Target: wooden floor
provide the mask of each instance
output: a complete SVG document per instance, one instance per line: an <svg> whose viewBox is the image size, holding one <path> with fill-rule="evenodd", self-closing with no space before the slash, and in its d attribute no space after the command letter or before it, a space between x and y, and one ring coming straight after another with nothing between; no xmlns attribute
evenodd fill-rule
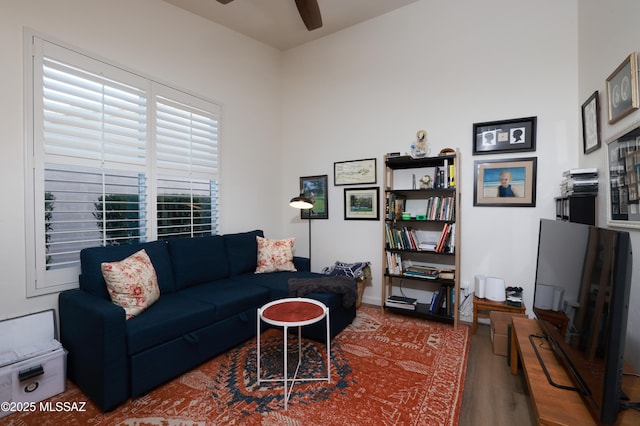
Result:
<svg viewBox="0 0 640 426"><path fill-rule="evenodd" d="M490 329L488 325L479 324L476 334L472 335L470 351L468 359L460 421L460 426L509 426L513 425L524 426L535 425L535 420L522 369L517 376L511 375L506 356L494 355L490 338Z"/></svg>

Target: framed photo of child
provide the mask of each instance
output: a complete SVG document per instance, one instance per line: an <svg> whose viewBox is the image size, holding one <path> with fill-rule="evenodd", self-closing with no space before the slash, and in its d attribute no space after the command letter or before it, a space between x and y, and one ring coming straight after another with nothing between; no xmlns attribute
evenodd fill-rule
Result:
<svg viewBox="0 0 640 426"><path fill-rule="evenodd" d="M528 207L535 207L536 197L537 156L527 158L520 158L500 160L475 160L474 165L474 206Z"/></svg>

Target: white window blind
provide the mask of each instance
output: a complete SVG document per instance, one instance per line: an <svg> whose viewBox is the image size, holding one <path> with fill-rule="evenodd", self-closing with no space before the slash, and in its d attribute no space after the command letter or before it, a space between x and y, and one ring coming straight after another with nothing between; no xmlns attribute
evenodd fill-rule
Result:
<svg viewBox="0 0 640 426"><path fill-rule="evenodd" d="M218 132L219 128L219 108L203 101L187 97L183 93L164 86L156 87L154 99L156 114L155 126L156 140L157 202L158 238L165 238L178 235L195 236L217 233Z"/></svg>
<svg viewBox="0 0 640 426"><path fill-rule="evenodd" d="M216 104L157 83L150 79L36 36L32 36L32 57L27 61L32 100L32 133L27 157L28 182L34 190L27 233L30 240L27 295L38 295L76 287L79 272L79 253L82 248L101 245L127 244L168 237L209 235L217 233L218 213L218 134L220 109Z"/></svg>

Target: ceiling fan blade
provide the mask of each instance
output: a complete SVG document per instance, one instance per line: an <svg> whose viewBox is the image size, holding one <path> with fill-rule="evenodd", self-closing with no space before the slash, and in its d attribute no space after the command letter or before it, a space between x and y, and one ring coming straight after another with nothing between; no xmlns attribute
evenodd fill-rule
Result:
<svg viewBox="0 0 640 426"><path fill-rule="evenodd" d="M231 2L232 1L234 0L216 0L219 2L226 5L227 4Z"/></svg>
<svg viewBox="0 0 640 426"><path fill-rule="evenodd" d="M322 19L320 11L317 0L295 0L296 5L298 9L300 16L309 31L322 27Z"/></svg>

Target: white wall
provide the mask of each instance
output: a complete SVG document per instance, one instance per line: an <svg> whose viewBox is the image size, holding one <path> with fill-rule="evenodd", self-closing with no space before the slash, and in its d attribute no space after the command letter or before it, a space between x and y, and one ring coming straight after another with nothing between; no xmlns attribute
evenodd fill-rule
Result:
<svg viewBox="0 0 640 426"><path fill-rule="evenodd" d="M476 273L504 277L508 284L524 287L525 304L531 314L533 298L539 217L555 218L554 196L558 196L562 171L578 165L579 113L577 102L577 2L547 0L534 2L509 0L438 2L422 0L373 20L286 52L283 67L283 101L285 164L291 164L285 170L282 185L291 194L296 194L299 176L329 174L329 220L314 220L313 225L313 270L337 261L370 260L373 264L373 286L365 290L365 302L380 304L382 275L382 222L343 221L343 187L333 186L333 162L376 157L378 161L378 185L382 185L382 157L386 152L407 151L418 129L427 129L433 155L445 147L460 147L462 160L462 172L458 180L462 197L462 262L461 279L472 281ZM535 208L473 207L473 161L528 156L538 157L537 204ZM531 153L472 156L472 123L522 117L538 116L537 150ZM306 224L296 219L296 213L283 207L285 220L294 235L306 244Z"/></svg>
<svg viewBox="0 0 640 426"><path fill-rule="evenodd" d="M606 187L608 183L606 179L607 161L607 142L618 136L627 129L640 125L640 112L635 112L613 125L609 125L607 119L607 102L605 80L630 53L640 50L640 30L636 22L640 14L640 3L633 0L614 0L603 2L596 0L580 0L579 5L579 106L595 91L599 90L601 113L600 117L602 141L602 148L587 155L581 155L580 162L583 167L597 167L601 172L600 189L598 199L598 225L607 226L607 196ZM632 247L636 248L634 259L630 306L628 321L625 359L633 364L635 368L640 368L640 292L640 236L637 230L631 230Z"/></svg>
<svg viewBox="0 0 640 426"><path fill-rule="evenodd" d="M23 96L23 28L27 27L172 85L221 103L223 108L222 149L222 232L231 232L260 228L277 235L283 225L279 217L269 212L279 211L283 197L280 187L281 161L279 150L281 136L280 85L281 52L163 2L154 0L121 0L99 1L73 0L0 0L0 51L3 59L0 71L0 121L2 129L0 164L0 181L2 185L2 208L0 212L0 232L2 236L0 262L1 279L0 319L48 308L57 308L57 294L26 299L25 272L25 194Z"/></svg>

